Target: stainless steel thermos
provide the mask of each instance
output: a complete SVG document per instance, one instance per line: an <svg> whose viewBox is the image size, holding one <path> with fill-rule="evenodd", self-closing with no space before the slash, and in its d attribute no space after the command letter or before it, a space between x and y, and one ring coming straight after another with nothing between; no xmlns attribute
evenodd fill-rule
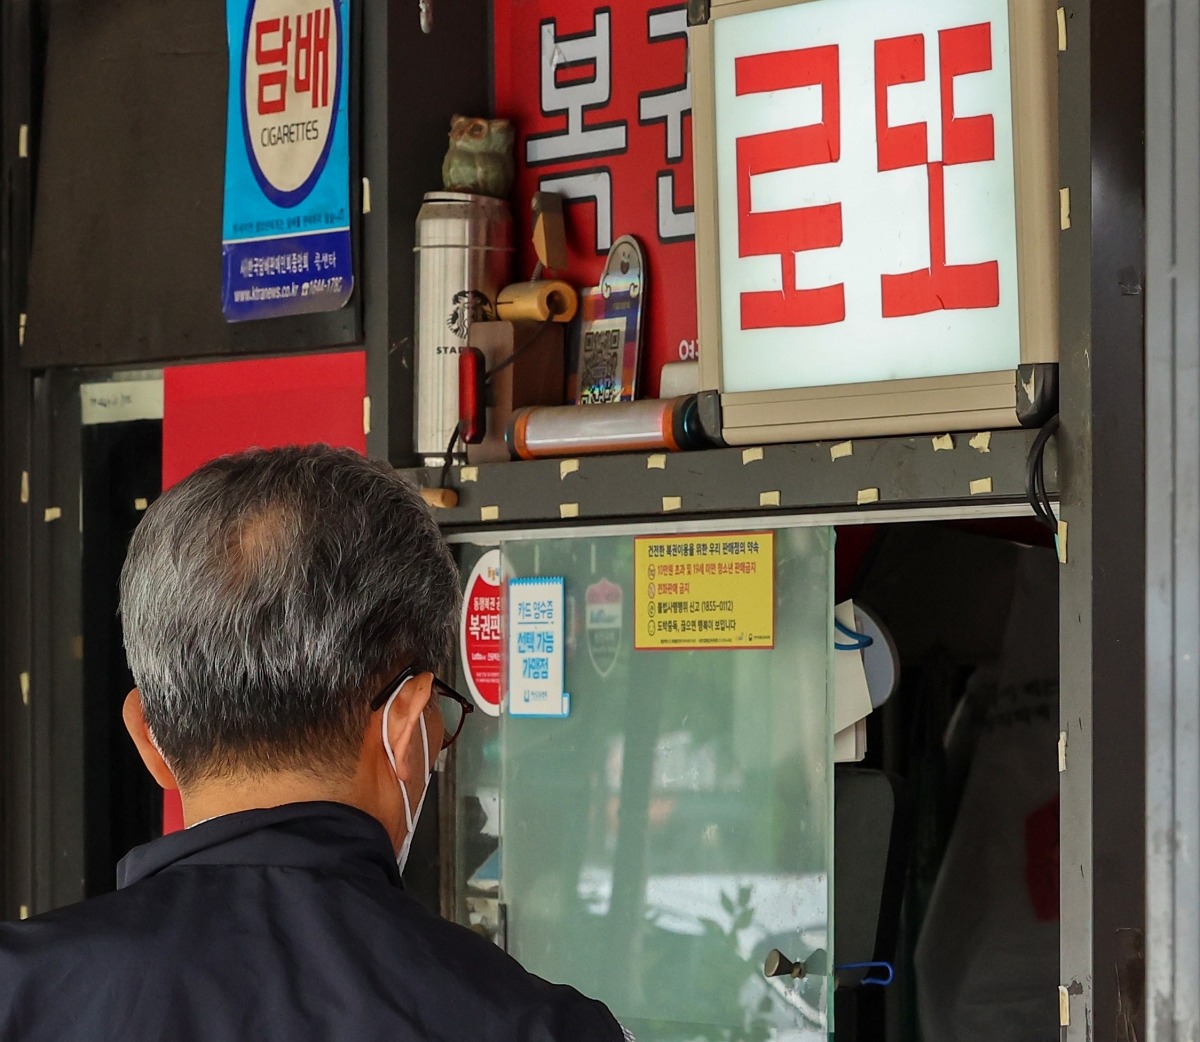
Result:
<svg viewBox="0 0 1200 1042"><path fill-rule="evenodd" d="M513 250L512 218L506 201L479 195L443 191L427 193L417 218L415 255L416 297L415 382L416 386L415 449L428 466L442 462L459 416L458 385L458 355L467 342L472 322L494 319L497 293L511 281ZM460 442L455 455L460 457L466 450Z"/></svg>

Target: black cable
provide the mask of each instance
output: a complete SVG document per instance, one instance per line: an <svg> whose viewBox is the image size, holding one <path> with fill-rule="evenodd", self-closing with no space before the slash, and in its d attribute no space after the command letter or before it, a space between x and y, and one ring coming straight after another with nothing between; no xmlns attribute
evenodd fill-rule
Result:
<svg viewBox="0 0 1200 1042"><path fill-rule="evenodd" d="M1037 520L1044 526L1049 527L1053 524L1051 518L1047 515L1042 497L1039 479L1039 473L1041 465L1035 448L1032 446L1026 464L1026 494Z"/></svg>
<svg viewBox="0 0 1200 1042"><path fill-rule="evenodd" d="M1045 491L1042 454L1031 449L1031 460L1027 465L1027 492L1036 517L1043 526L1053 532L1057 532L1057 521L1048 502L1048 498Z"/></svg>
<svg viewBox="0 0 1200 1042"><path fill-rule="evenodd" d="M1038 490L1045 514L1051 525L1053 531L1057 536L1057 529L1058 525L1045 484L1045 474L1043 458L1044 444L1039 454L1038 465L1036 473ZM1059 417L1057 413L1045 424L1049 431L1046 436L1047 443L1050 436L1054 435L1059 428Z"/></svg>
<svg viewBox="0 0 1200 1042"><path fill-rule="evenodd" d="M1037 455L1038 441L1041 437L1041 430L1038 434L1027 455L1025 471L1025 487L1026 495L1038 520L1044 525L1047 521L1037 487L1037 478L1038 462Z"/></svg>
<svg viewBox="0 0 1200 1042"><path fill-rule="evenodd" d="M494 375L515 362L517 358L535 343L554 320L550 317L540 324L534 332L508 355L484 374L484 387L488 387ZM460 420L454 427L445 455L439 483L440 488L447 488L454 450L462 434L462 421Z"/></svg>
<svg viewBox="0 0 1200 1042"><path fill-rule="evenodd" d="M1026 465L1026 494L1038 520L1051 531L1057 534L1058 525L1045 484L1044 465L1044 452L1049 439L1057 432L1060 422L1059 415L1055 414L1040 429L1031 446Z"/></svg>
<svg viewBox="0 0 1200 1042"><path fill-rule="evenodd" d="M541 323L534 332L508 355L485 373L484 381L485 385L489 384L492 378L496 373L513 364L520 355L535 344L545 330L550 326L554 319L549 317Z"/></svg>
<svg viewBox="0 0 1200 1042"><path fill-rule="evenodd" d="M461 435L461 430L462 424L460 419L453 429L449 443L447 447L445 455L439 483L439 487L443 489L448 487L447 483L449 478L449 474L452 463L452 455L455 447Z"/></svg>

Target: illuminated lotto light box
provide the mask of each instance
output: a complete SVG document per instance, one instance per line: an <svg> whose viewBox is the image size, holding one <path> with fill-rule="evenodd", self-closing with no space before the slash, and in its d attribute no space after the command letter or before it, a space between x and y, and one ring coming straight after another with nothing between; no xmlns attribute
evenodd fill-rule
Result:
<svg viewBox="0 0 1200 1042"><path fill-rule="evenodd" d="M1056 410L1058 237L1068 214L1057 183L1057 4L1044 0L712 0L709 21L692 29L699 324L702 385L720 390L722 434L733 444L1040 425Z"/></svg>

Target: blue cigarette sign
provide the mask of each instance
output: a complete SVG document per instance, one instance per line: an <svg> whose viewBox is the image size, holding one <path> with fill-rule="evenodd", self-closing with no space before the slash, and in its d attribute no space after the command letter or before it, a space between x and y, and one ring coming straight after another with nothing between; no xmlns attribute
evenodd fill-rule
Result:
<svg viewBox="0 0 1200 1042"><path fill-rule="evenodd" d="M339 309L348 301L353 285L350 227L349 110L349 0L226 0L230 62L224 195L222 304L228 322Z"/></svg>

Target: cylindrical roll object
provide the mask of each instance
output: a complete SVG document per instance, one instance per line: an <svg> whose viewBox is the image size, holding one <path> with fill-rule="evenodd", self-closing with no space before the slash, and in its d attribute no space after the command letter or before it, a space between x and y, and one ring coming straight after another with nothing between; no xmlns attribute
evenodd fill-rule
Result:
<svg viewBox="0 0 1200 1042"><path fill-rule="evenodd" d="M427 466L441 463L459 417L458 353L467 343L471 323L494 318L497 292L509 282L513 255L511 215L506 201L478 195L442 191L426 194L416 222L415 447Z"/></svg>
<svg viewBox="0 0 1200 1042"><path fill-rule="evenodd" d="M454 489L442 488L421 488L419 491L422 498L429 507L439 509L449 509L458 505L458 494Z"/></svg>
<svg viewBox="0 0 1200 1042"><path fill-rule="evenodd" d="M531 282L517 283L504 287L499 293L497 299L497 317L504 321L545 321L570 322L574 317L578 307L578 294L573 286L560 280L536 280Z"/></svg>
<svg viewBox="0 0 1200 1042"><path fill-rule="evenodd" d="M506 440L513 459L531 459L592 454L662 450L675 451L703 448L709 444L700 426L695 394L669 399L587 405L529 407L514 412L506 432Z"/></svg>

